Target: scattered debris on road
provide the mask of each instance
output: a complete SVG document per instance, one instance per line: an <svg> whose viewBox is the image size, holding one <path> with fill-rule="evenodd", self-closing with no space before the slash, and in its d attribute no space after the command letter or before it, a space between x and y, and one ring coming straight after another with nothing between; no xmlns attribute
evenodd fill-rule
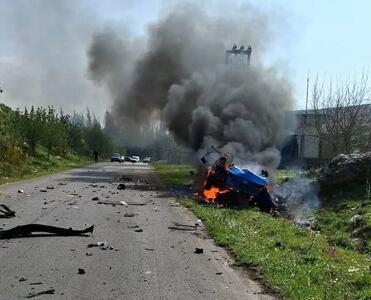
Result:
<svg viewBox="0 0 371 300"><path fill-rule="evenodd" d="M140 179L136 182L139 183L143 183L148 185L150 183L146 180L144 179Z"/></svg>
<svg viewBox="0 0 371 300"><path fill-rule="evenodd" d="M132 206L143 206L147 205L147 203L141 202L126 202L127 205ZM123 200L122 202L124 202Z"/></svg>
<svg viewBox="0 0 371 300"><path fill-rule="evenodd" d="M132 181L132 178L124 175L122 176L121 176L120 180L123 181L129 182Z"/></svg>
<svg viewBox="0 0 371 300"><path fill-rule="evenodd" d="M27 298L32 298L37 297L43 295L53 295L55 293L55 289L51 289L47 290L39 292L34 292L30 293L26 296L24 297Z"/></svg>
<svg viewBox="0 0 371 300"><path fill-rule="evenodd" d="M199 254L203 254L204 253L203 248L195 248L195 249L194 253Z"/></svg>
<svg viewBox="0 0 371 300"><path fill-rule="evenodd" d="M126 185L122 183L120 183L117 187L118 190L125 190L126 189Z"/></svg>
<svg viewBox="0 0 371 300"><path fill-rule="evenodd" d="M81 275L85 274L86 273L84 269L80 268L78 268L78 274Z"/></svg>
<svg viewBox="0 0 371 300"><path fill-rule="evenodd" d="M6 218L15 217L15 211L12 211L9 207L4 204L0 204L0 212L4 214L2 215L0 215L0 218Z"/></svg>
<svg viewBox="0 0 371 300"><path fill-rule="evenodd" d="M100 200L96 203L99 204L103 204L115 206L118 205L125 206L125 204L121 202L125 202L123 201L118 201L104 200Z"/></svg>
<svg viewBox="0 0 371 300"><path fill-rule="evenodd" d="M185 224L182 224L175 222L174 223L175 226L170 226L167 228L173 230L188 231L192 231L197 230L197 226Z"/></svg>
<svg viewBox="0 0 371 300"><path fill-rule="evenodd" d="M115 248L110 245L105 241L101 241L99 242L88 244L88 246L86 247L91 248L96 247L102 250L115 250L113 249Z"/></svg>
<svg viewBox="0 0 371 300"><path fill-rule="evenodd" d="M138 214L128 212L124 214L124 217L133 217Z"/></svg>
<svg viewBox="0 0 371 300"><path fill-rule="evenodd" d="M127 227L131 229L135 228L139 228L139 226L137 225L130 225Z"/></svg>
<svg viewBox="0 0 371 300"><path fill-rule="evenodd" d="M62 236L74 236L81 235L87 233L92 233L94 229L94 225L82 230L74 230L71 228L65 228L46 225L38 224L29 224L25 225L21 225L7 230L0 230L0 239L8 239L22 237L27 237L31 236L35 232L44 232Z"/></svg>
<svg viewBox="0 0 371 300"><path fill-rule="evenodd" d="M201 219L198 219L196 223L195 222L195 227L201 227L202 225L203 224Z"/></svg>

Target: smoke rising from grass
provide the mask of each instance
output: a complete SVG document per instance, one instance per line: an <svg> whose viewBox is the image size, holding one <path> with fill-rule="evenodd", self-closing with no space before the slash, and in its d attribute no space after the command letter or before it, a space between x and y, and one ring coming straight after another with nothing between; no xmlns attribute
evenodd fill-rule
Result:
<svg viewBox="0 0 371 300"><path fill-rule="evenodd" d="M314 219L314 210L321 206L320 198L318 196L318 186L303 174L302 171L291 169L290 172L292 176L289 180L281 184L274 187L274 192L279 195L286 199L285 200L286 212L290 218L294 220L299 223L309 222Z"/></svg>
<svg viewBox="0 0 371 300"><path fill-rule="evenodd" d="M293 104L290 87L286 79L279 77L274 69L265 69L259 61L259 57L270 44L272 28L269 22L269 16L252 7L246 7L232 13L224 12L208 14L196 4L179 4L162 15L159 20L148 28L148 37L143 41L139 42L106 29L96 33L88 51L90 63L90 78L106 86L114 99L113 110L116 119L127 125L143 128L153 125L153 120L162 120L177 141L196 151L203 149L212 144L234 154L238 161L253 161L273 168L278 165L280 157L277 148L291 128L292 122L284 114ZM243 41L253 44L253 65L248 68L239 64L224 65L225 50L230 48L234 43ZM138 43L146 46L145 50L137 47Z"/></svg>

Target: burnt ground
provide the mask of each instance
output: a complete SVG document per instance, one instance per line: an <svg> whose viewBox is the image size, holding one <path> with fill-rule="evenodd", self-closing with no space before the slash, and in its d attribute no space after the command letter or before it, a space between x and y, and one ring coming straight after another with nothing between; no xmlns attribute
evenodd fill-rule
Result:
<svg viewBox="0 0 371 300"><path fill-rule="evenodd" d="M94 224L96 228L91 236L39 236L6 240L0 240L0 268L2 272L0 286L1 299L19 299L31 294L53 289L55 294L41 295L37 299L268 299L273 298L263 293L259 285L233 266L234 262L225 250L215 245L200 228L193 227L197 220L189 211L179 205L166 192L159 190L159 182L150 166L138 164L100 164L36 179L0 186L0 201L16 211L16 218L0 219L0 227L5 230L17 225L32 223L43 224L81 229ZM88 248L89 244L105 240L113 249ZM99 201L117 203L124 200L128 206L99 203ZM119 181L122 175L132 178L130 182ZM126 184L126 190L117 190L118 183ZM198 254L194 253L196 248L202 248L204 253ZM179 228L188 230L169 229L169 227ZM22 189L25 193L18 193L18 189ZM99 200L91 200L96 196Z"/></svg>

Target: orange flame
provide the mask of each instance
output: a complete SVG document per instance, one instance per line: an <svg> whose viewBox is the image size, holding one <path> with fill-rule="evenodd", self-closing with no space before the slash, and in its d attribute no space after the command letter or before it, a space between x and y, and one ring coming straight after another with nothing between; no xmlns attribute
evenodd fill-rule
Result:
<svg viewBox="0 0 371 300"><path fill-rule="evenodd" d="M216 187L212 186L209 190L204 189L203 192L203 196L207 202L214 202L218 196L219 194L223 194L229 192L229 190L228 189L222 190Z"/></svg>

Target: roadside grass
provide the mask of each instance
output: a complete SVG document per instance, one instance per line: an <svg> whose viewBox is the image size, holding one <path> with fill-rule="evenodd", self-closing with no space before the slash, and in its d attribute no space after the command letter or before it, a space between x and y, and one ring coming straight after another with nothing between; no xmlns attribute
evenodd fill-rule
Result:
<svg viewBox="0 0 371 300"><path fill-rule="evenodd" d="M9 172L0 172L0 185L3 184L8 183L44 176L58 172L64 171L69 169L81 167L88 165L92 163L90 160L76 156L72 154L69 154L65 157L60 157L52 155L48 155L46 149L42 147L38 146L37 148L35 157L29 158L25 160L23 164L16 169Z"/></svg>
<svg viewBox="0 0 371 300"><path fill-rule="evenodd" d="M352 239L356 238L360 238L364 240L366 244L362 252L371 253L371 200L366 198L366 190L365 186L359 185L357 186L348 187L346 191L339 191L330 199L326 201L324 199L322 208L318 209L315 214L317 220L320 226L321 232L326 235L329 241L335 245L344 247L349 249L353 248L352 243ZM359 215L361 219L355 227L350 220L354 215Z"/></svg>
<svg viewBox="0 0 371 300"><path fill-rule="evenodd" d="M317 169L305 171L301 170L297 170L293 172L292 170L288 169L281 169L279 170L275 170L275 183L277 184L281 184L285 181L294 179L296 176L303 177L311 179L314 179L317 175L318 177L319 170Z"/></svg>
<svg viewBox="0 0 371 300"><path fill-rule="evenodd" d="M366 185L354 184L346 186L344 189L338 189L331 196L321 196L321 208L317 209L314 214L316 219L316 223L318 228L331 244L349 249L353 248L352 243L352 239L357 238L361 238L366 242L363 252L367 253L371 253L371 202L366 195ZM276 170L276 182L281 183L287 178L293 177L289 170ZM360 215L362 220L358 226L352 226L350 219L356 215ZM301 176L312 178L317 174L315 170L310 172L302 172Z"/></svg>
<svg viewBox="0 0 371 300"><path fill-rule="evenodd" d="M267 286L274 289L287 299L371 299L371 286L370 259L363 255L354 251L331 245L321 234L304 229L298 229L288 220L274 218L255 209L242 210L228 209L220 209L200 204L194 200L186 199L179 199L181 203L195 213L205 224L208 231L218 244L225 247L233 252L239 264L244 266L258 274Z"/></svg>
<svg viewBox="0 0 371 300"><path fill-rule="evenodd" d="M184 197L178 201L192 211L203 221L208 231L218 244L230 250L235 256L238 263L251 271L269 287L274 289L285 298L290 299L371 299L371 261L369 255L350 250L349 241L343 244L336 241L336 235L341 233L350 240L349 219L353 213L363 212L367 222L371 221L368 209L364 212L364 208L357 199L347 202L348 212L332 206L322 208L315 213L320 227L320 232L312 231L295 227L291 221L285 219L272 217L255 209L218 209ZM191 166L161 165L157 170L162 182L167 186L180 186L185 183L189 184L191 180L190 174ZM282 174L283 178L291 174Z"/></svg>
<svg viewBox="0 0 371 300"><path fill-rule="evenodd" d="M163 184L167 187L172 188L181 187L187 185L194 183L192 177L190 173L191 170L195 171L194 167L187 165L182 165L160 164L156 164L155 162L154 166L155 170L159 175L161 179L162 184Z"/></svg>

